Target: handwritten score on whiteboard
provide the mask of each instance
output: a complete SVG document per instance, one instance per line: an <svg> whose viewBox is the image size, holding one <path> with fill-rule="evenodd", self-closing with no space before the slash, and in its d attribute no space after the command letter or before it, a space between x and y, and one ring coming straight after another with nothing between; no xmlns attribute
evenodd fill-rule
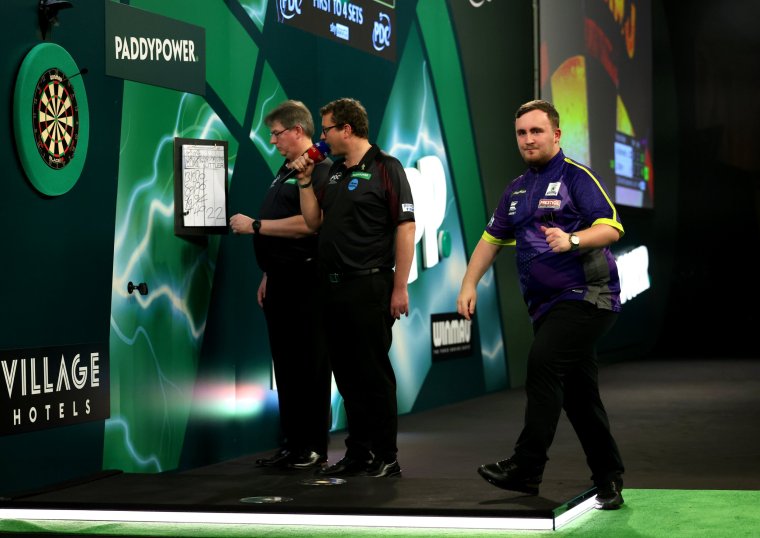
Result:
<svg viewBox="0 0 760 538"><path fill-rule="evenodd" d="M226 173L225 148L221 145L204 145L182 144L182 211L183 225L187 227L226 226L227 221L226 210Z"/></svg>

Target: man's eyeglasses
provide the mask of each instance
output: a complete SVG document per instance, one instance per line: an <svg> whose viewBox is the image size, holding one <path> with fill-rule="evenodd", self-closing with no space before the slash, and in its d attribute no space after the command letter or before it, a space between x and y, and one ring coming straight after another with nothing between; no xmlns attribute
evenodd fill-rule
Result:
<svg viewBox="0 0 760 538"><path fill-rule="evenodd" d="M322 129L322 133L325 135L332 129L336 127L341 127L346 124L335 124L335 125L324 127Z"/></svg>
<svg viewBox="0 0 760 538"><path fill-rule="evenodd" d="M290 128L286 128L279 131L271 131L270 134L272 137L279 138L280 135L287 131L291 129L292 127Z"/></svg>

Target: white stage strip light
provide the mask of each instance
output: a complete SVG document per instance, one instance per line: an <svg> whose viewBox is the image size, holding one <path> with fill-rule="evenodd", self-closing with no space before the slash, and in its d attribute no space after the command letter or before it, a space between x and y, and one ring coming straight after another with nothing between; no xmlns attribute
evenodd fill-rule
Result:
<svg viewBox="0 0 760 538"><path fill-rule="evenodd" d="M459 517L355 515L335 514L255 513L136 511L106 510L28 509L0 508L0 520L96 521L123 522L229 524L250 524L296 526L306 525L360 527L415 528L484 529L517 530L556 530L562 525L574 519L592 508L594 499L590 498L555 518Z"/></svg>
<svg viewBox="0 0 760 538"><path fill-rule="evenodd" d="M585 513L593 509L596 501L596 496L594 495L580 503L571 509L555 517L555 530L565 525Z"/></svg>

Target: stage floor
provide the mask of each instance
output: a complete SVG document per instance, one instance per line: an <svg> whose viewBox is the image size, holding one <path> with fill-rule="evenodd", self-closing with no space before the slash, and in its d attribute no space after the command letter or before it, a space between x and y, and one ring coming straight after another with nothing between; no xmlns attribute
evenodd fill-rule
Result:
<svg viewBox="0 0 760 538"><path fill-rule="evenodd" d="M188 471L157 474L108 473L40 492L18 495L0 502L0 517L30 518L42 510L53 510L56 518L93 519L92 513L116 511L124 518L165 514L183 521L203 516L206 521L299 524L304 517L320 518L332 525L346 524L393 527L390 517L402 517L407 526L439 526L457 528L552 529L592 508L594 491L580 446L564 415L561 420L538 497L496 489L476 474L478 465L508 457L521 426L525 395L517 388L420 413L400 417L399 457L404 477L376 479L365 477L347 478L343 484L313 484L313 472L257 468L254 461L263 454L255 454ZM669 489L760 489L760 435L753 415L760 405L760 361L755 360L630 362L608 365L600 371L600 386L613 429L627 467L625 482L628 488ZM336 433L332 438L329 458L333 463L342 457L344 434Z"/></svg>

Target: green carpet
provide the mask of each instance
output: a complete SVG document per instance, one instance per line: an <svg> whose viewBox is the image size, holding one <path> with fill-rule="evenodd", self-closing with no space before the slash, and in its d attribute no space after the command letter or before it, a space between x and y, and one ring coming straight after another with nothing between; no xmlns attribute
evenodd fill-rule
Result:
<svg viewBox="0 0 760 538"><path fill-rule="evenodd" d="M756 537L760 535L760 491L728 491L631 489L624 492L626 503L621 510L605 512L592 510L556 531L520 531L372 528L350 527L314 527L292 526L166 524L4 520L0 521L0 532L21 535L25 533L45 533L78 535L220 537L256 537L277 538L350 536L391 538L400 537L488 537L503 536L526 537L554 535L564 537L605 538L650 537L654 538L701 537Z"/></svg>

